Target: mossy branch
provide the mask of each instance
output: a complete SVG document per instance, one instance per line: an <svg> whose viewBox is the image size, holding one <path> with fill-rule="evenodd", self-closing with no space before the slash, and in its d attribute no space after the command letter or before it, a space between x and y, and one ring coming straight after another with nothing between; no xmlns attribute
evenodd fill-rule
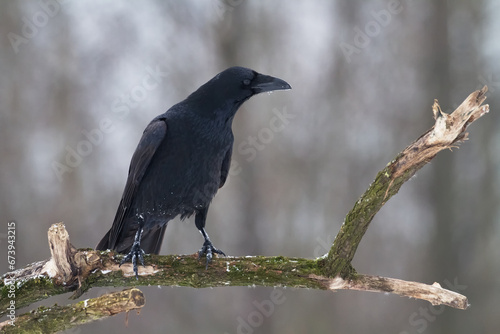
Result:
<svg viewBox="0 0 500 334"><path fill-rule="evenodd" d="M486 98L487 85L480 90L471 93L461 105L450 115L442 112L437 100L434 101L433 110L435 125L405 149L376 176L375 180L357 202L347 216L325 260L326 274L332 277L339 275L348 278L352 271L351 263L360 242L373 218L386 202L399 191L400 187L420 169L434 158L441 150L454 148L461 142L467 139L466 129L473 122L485 114L489 112L489 105L482 105Z"/></svg>
<svg viewBox="0 0 500 334"><path fill-rule="evenodd" d="M145 304L145 298L142 292L136 288L129 288L122 291L110 293L99 297L78 302L70 305L62 306L55 305L49 308L42 306L17 318L14 327L8 320L0 324L0 331L3 333L52 333L58 331L66 330L92 321L108 317L116 314L133 310L140 310Z"/></svg>
<svg viewBox="0 0 500 334"><path fill-rule="evenodd" d="M139 276L136 280L130 263L118 266L123 256L113 251L97 251L90 249L77 250L70 246L74 253L70 253L69 258L78 259L79 264L63 281L61 275L53 268L66 266L55 264L54 257L50 260L36 263L25 268L5 274L0 282L1 297L0 302L0 316L6 315L10 300L7 295L14 287L15 303L17 309L43 299L70 291L74 291L73 298L77 298L92 287L115 287L148 285L181 286L200 288L222 286L280 286L316 288L323 288L322 284L309 278L310 274L321 275L322 271L316 260L295 258L257 256L253 257L235 257L215 258L206 270L203 261L198 260L197 255L145 255L146 266L139 266ZM49 236L55 232L58 236L67 235L63 222L50 227ZM51 243L52 249L61 254L68 254L65 250L56 251L71 244L62 241L58 243ZM60 257L58 261L67 261L66 256ZM76 262L74 259L67 262Z"/></svg>
<svg viewBox="0 0 500 334"><path fill-rule="evenodd" d="M139 267L139 280L135 279L130 263L119 267L122 256L112 252L100 252L90 249L75 249L71 244L63 223L55 224L49 229L49 243L52 255L51 259L34 263L22 269L5 274L0 282L0 316L10 315L13 301L17 310L36 301L70 291L75 291L73 297L78 297L92 287L108 287L145 285L186 286L196 288L230 286L258 286L308 288L328 290L342 289L384 292L430 301L433 305L445 305L464 310L469 306L465 296L442 288L436 283L430 285L356 273L351 263L357 248L373 217L390 198L397 193L401 186L440 151L454 147L460 142L467 139L466 128L474 121L489 111L489 105L483 105L487 86L473 93L451 114L444 114L435 100L433 108L435 125L403 151L378 174L375 180L350 211L327 256L320 259L277 257L238 257L216 258L208 268L198 260L196 255L170 256L146 255L146 267ZM49 328L58 330L60 321L58 314L49 315L45 309L39 310L33 315L15 316L15 323L20 325L23 320L31 323L43 313L44 321L53 321ZM81 323L81 313L77 313L79 302L58 312L67 315L75 308L74 319ZM111 314L92 312L87 312L88 321Z"/></svg>

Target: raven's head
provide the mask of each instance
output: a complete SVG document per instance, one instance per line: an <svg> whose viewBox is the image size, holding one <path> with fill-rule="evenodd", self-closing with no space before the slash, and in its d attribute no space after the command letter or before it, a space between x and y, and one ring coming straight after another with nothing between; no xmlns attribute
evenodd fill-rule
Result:
<svg viewBox="0 0 500 334"><path fill-rule="evenodd" d="M223 71L210 80L189 96L187 100L190 100L199 104L203 104L204 109L212 115L223 113L225 118L234 116L238 108L247 100L255 94L277 90L284 90L291 89L291 86L283 80L270 76L261 74L253 70L242 67L232 67Z"/></svg>
<svg viewBox="0 0 500 334"><path fill-rule="evenodd" d="M242 67L231 67L220 73L208 82L214 85L220 85L225 86L226 92L230 95L248 98L256 94L263 92L267 92L277 90L284 90L291 89L291 86L283 80L270 76L258 73L256 71Z"/></svg>

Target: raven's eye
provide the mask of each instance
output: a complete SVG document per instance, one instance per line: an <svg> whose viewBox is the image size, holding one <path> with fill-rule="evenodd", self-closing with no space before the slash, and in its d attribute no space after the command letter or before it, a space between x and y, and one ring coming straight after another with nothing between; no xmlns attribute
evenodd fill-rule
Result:
<svg viewBox="0 0 500 334"><path fill-rule="evenodd" d="M250 85L250 81L251 82L249 79L245 79L244 81L243 79L243 84L246 86Z"/></svg>

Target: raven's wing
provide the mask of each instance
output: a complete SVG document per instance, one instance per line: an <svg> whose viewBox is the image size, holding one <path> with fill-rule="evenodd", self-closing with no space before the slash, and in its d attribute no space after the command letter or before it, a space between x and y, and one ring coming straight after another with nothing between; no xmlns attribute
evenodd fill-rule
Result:
<svg viewBox="0 0 500 334"><path fill-rule="evenodd" d="M147 126L139 143L133 155L129 169L129 173L124 192L117 211L112 227L105 236L99 243L95 249L99 250L114 249L120 241L119 237L124 227L124 220L135 196L139 185L148 168L153 156L159 146L166 137L167 129L167 125L163 118L159 118L154 120Z"/></svg>
<svg viewBox="0 0 500 334"><path fill-rule="evenodd" d="M224 159L222 163L221 172L221 177L219 185L219 188L221 188L225 183L227 179L229 172L231 162L232 150L232 144L231 146L226 153Z"/></svg>

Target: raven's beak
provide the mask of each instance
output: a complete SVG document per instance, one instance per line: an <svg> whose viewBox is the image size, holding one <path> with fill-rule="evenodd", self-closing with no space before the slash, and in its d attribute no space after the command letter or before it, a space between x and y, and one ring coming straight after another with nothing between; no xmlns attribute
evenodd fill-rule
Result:
<svg viewBox="0 0 500 334"><path fill-rule="evenodd" d="M257 74L257 76L252 80L251 87L255 94L277 90L287 90L292 88L288 83L281 79L266 75L261 74Z"/></svg>

